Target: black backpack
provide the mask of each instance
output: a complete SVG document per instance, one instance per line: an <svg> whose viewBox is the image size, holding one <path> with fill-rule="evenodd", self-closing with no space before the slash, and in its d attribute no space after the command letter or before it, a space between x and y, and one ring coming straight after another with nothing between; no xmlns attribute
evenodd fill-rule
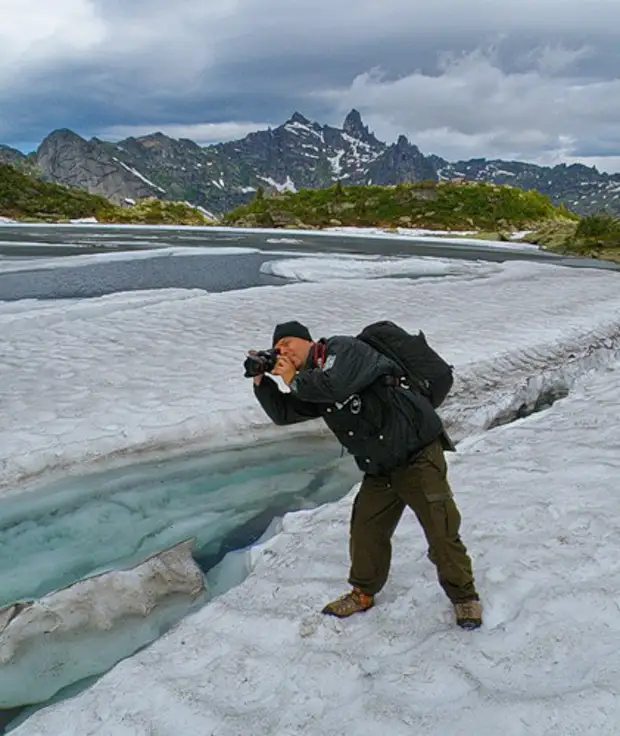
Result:
<svg viewBox="0 0 620 736"><path fill-rule="evenodd" d="M408 332L394 323L386 320L373 323L364 328L357 338L369 345L396 363L402 371L410 387L425 396L434 408L438 408L444 401L454 383L453 367L428 345L425 334L421 331L414 335Z"/></svg>

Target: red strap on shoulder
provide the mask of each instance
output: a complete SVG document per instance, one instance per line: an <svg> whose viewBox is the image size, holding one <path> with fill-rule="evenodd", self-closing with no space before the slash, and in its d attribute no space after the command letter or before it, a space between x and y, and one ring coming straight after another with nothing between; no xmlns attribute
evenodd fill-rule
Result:
<svg viewBox="0 0 620 736"><path fill-rule="evenodd" d="M313 362L315 366L322 367L325 359L325 344L316 342L318 343L314 343L313 350Z"/></svg>

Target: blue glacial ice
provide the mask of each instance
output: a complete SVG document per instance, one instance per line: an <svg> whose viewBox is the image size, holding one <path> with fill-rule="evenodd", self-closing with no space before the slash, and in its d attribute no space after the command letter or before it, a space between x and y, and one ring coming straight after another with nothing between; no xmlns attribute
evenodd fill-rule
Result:
<svg viewBox="0 0 620 736"><path fill-rule="evenodd" d="M0 501L0 606L25 598L37 598L90 574L132 565L191 536L196 538L195 557L205 571L217 563L227 552L250 544L261 536L273 518L291 510L309 507L342 497L360 477L350 457L340 457L340 447L330 438L310 438L140 464L64 480Z"/></svg>
<svg viewBox="0 0 620 736"><path fill-rule="evenodd" d="M192 541L188 540L149 558L131 569L108 572L82 580L37 600L0 609L0 709L8 709L27 704L44 702L69 685L110 669L121 657L130 655L159 636L203 598L204 590L204 575L191 555Z"/></svg>
<svg viewBox="0 0 620 736"><path fill-rule="evenodd" d="M243 555L234 554L259 540L284 513L341 498L360 477L351 458L341 456L340 448L332 438L313 437L209 454L202 454L133 465L56 482L0 500L0 608L16 601L40 599L83 578L140 564L147 558L193 537L193 558L207 575L207 593L198 600L200 604L241 581L246 572ZM115 621L113 638L107 630L104 658L87 654L102 649L102 632L93 631L85 638L60 637L48 650L61 665L62 677L41 682L40 692L34 693L29 683L43 665L32 649L18 662L12 662L12 695L3 701L0 708L40 702L85 677L103 673L114 664L155 639L189 611L196 602L189 596L168 599L147 615Z"/></svg>

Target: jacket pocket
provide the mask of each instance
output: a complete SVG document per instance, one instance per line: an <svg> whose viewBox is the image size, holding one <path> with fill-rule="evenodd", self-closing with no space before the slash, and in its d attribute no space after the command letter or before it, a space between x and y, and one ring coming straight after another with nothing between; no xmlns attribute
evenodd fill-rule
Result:
<svg viewBox="0 0 620 736"><path fill-rule="evenodd" d="M332 404L324 409L323 417L330 428L338 435L344 437L354 437L358 440L368 440L376 437L381 434L383 421L382 408L377 397L368 392L364 392L364 396L354 395L341 404Z"/></svg>

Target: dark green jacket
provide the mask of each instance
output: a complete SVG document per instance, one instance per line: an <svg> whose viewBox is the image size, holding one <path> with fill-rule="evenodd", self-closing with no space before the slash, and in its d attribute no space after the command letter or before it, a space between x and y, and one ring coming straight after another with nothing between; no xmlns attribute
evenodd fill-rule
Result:
<svg viewBox="0 0 620 736"><path fill-rule="evenodd" d="M360 340L347 336L336 336L318 343L323 359L316 361L313 357L315 350L311 349L306 365L298 373L291 384L289 393L281 392L277 383L268 376L264 376L260 384L254 387L255 394L263 409L276 425L287 425L321 417L340 442L354 457L359 469L371 475L384 475L409 464L423 448L444 434L441 420L429 402L419 394L396 385L394 378L400 373L394 363Z"/></svg>

